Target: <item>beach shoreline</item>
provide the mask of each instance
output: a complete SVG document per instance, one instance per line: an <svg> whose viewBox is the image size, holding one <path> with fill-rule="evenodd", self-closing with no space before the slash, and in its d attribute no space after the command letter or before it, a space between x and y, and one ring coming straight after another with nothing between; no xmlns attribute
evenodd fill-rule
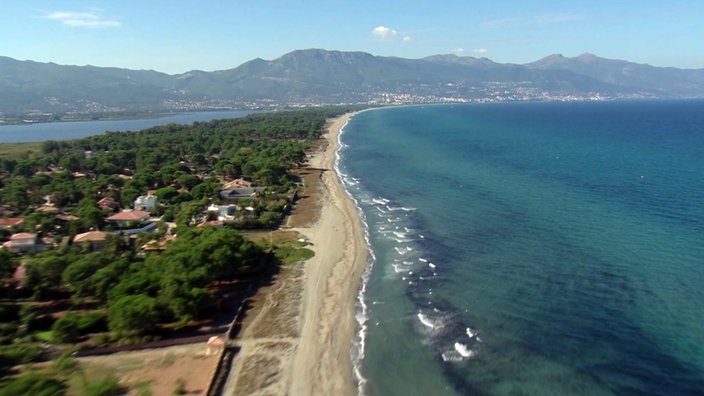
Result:
<svg viewBox="0 0 704 396"><path fill-rule="evenodd" d="M336 170L336 164L340 133L354 113L349 113L328 120L318 149L309 158L307 165L300 170L303 182L302 196L280 232L290 233L309 242L309 248L316 254L307 261L285 266L270 285L262 288L253 298L241 331L235 342L238 350L229 370L222 395L334 395L351 396L359 393L353 358L354 340L358 330L356 313L362 276L367 268L368 249L358 209L347 193Z"/></svg>
<svg viewBox="0 0 704 396"><path fill-rule="evenodd" d="M310 227L297 230L311 241L315 256L306 262L300 341L293 360L289 390L291 395L312 395L317 394L354 395L358 394L353 371L351 350L358 325L355 318L356 304L361 278L367 263L367 248L360 217L355 205L345 190L335 169L340 133L354 113L349 113L329 121L324 137L326 141L324 149L312 157L309 166L322 169L322 206L319 220Z"/></svg>

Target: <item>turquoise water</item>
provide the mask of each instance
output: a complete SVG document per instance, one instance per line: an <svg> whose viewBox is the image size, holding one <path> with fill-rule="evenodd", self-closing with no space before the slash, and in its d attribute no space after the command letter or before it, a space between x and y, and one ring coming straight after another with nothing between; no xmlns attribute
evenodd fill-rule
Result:
<svg viewBox="0 0 704 396"><path fill-rule="evenodd" d="M354 117L344 129L338 169L363 213L374 258L360 307L363 392L370 395L449 395L458 394L515 395L704 394L704 101L672 102L523 103L405 107L364 112Z"/></svg>

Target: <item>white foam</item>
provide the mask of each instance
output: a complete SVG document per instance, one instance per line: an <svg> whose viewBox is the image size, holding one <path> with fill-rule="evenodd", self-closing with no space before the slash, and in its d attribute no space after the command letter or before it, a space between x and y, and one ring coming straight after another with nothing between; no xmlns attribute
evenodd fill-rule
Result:
<svg viewBox="0 0 704 396"><path fill-rule="evenodd" d="M470 339L474 338L477 334L475 330L474 332L471 328L467 327L466 329L466 333L467 335Z"/></svg>
<svg viewBox="0 0 704 396"><path fill-rule="evenodd" d="M394 247L394 248L399 255L405 255L410 251L408 250L397 247Z"/></svg>
<svg viewBox="0 0 704 396"><path fill-rule="evenodd" d="M404 268L397 264L392 264L393 267L395 272L398 273L404 273L408 272L408 269Z"/></svg>
<svg viewBox="0 0 704 396"><path fill-rule="evenodd" d="M429 263L428 265L431 269L435 269L436 267L436 265L432 263Z"/></svg>
<svg viewBox="0 0 704 396"><path fill-rule="evenodd" d="M459 353L453 350L449 350L451 351L446 351L442 353L442 358L444 362L460 362L464 359L463 358Z"/></svg>
<svg viewBox="0 0 704 396"><path fill-rule="evenodd" d="M366 216L360 207L359 201L350 194L349 183L344 189L349 198L351 199L355 206L362 223L365 242L368 254L367 266L363 274L359 289L357 296L357 312L355 316L358 326L358 331L352 347L350 353L353 363L353 369L357 386L358 395L363 395L365 386L367 379L363 376L361 368L364 359L364 355L369 318L367 305L365 301L366 291L373 267L376 261L376 257L375 253L371 247L371 241L369 225L366 220ZM334 169L340 178L347 177L340 170L340 151L347 146L342 143L342 137L344 133L347 123L344 124L338 136L338 141L339 147L335 154ZM388 203L386 199L380 198L384 204ZM353 179L356 185L359 181L358 179Z"/></svg>
<svg viewBox="0 0 704 396"><path fill-rule="evenodd" d="M471 350L464 344L457 342L455 342L454 347L457 352L464 358L471 358L476 354Z"/></svg>
<svg viewBox="0 0 704 396"><path fill-rule="evenodd" d="M435 329L436 326L435 325L431 320L420 312L418 312L417 316L420 322L425 326L431 329Z"/></svg>
<svg viewBox="0 0 704 396"><path fill-rule="evenodd" d="M428 261L428 260L422 257L418 258L419 261L425 263L429 262Z"/></svg>

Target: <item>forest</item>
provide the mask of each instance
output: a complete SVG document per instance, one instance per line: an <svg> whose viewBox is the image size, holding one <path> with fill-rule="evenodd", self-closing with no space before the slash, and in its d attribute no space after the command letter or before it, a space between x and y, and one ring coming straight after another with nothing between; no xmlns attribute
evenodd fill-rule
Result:
<svg viewBox="0 0 704 396"><path fill-rule="evenodd" d="M253 114L245 117L182 125L170 124L133 132L109 131L103 134L72 141L45 141L38 155L0 158L0 233L0 289L0 395L6 389L16 393L28 384L56 380L57 390L66 387L56 376L38 378L36 372L17 373L17 366L57 357L82 349L144 342L178 336L179 332L199 325L211 316L228 312L223 303L231 289L270 278L282 261L276 249L290 250L292 246L276 246L244 237L240 229L274 229L295 203L299 180L294 172L306 162L307 153L316 148L326 120L354 109L349 106ZM119 224L109 219L117 212L131 213L135 200L149 191L159 202L149 213L148 220L142 219ZM227 201L220 193L227 182L236 179L258 189L250 196ZM228 221L218 223L205 207L229 203L235 213ZM19 236L33 238L31 249L19 248ZM99 235L86 243L78 238L83 235ZM99 206L107 197L113 205Z"/></svg>

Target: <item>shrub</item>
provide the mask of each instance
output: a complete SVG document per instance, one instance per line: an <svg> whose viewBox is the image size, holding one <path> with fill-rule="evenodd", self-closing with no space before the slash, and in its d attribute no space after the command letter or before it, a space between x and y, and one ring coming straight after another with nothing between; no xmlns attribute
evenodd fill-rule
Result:
<svg viewBox="0 0 704 396"><path fill-rule="evenodd" d="M101 332L107 330L107 314L103 312L99 311L93 311L81 316L80 317L78 323L80 330L82 334Z"/></svg>
<svg viewBox="0 0 704 396"><path fill-rule="evenodd" d="M79 316L72 312L69 312L54 322L52 326L53 340L58 343L70 343L75 341L80 335Z"/></svg>
<svg viewBox="0 0 704 396"><path fill-rule="evenodd" d="M65 383L49 375L32 372L29 372L18 376L4 385L0 390L0 396L14 396L21 395L44 396L56 396L65 395L67 387Z"/></svg>
<svg viewBox="0 0 704 396"><path fill-rule="evenodd" d="M113 376L108 376L108 377L101 379L103 380L88 382L85 386L83 395L87 396L117 396L125 394L125 389L119 384L119 380Z"/></svg>

